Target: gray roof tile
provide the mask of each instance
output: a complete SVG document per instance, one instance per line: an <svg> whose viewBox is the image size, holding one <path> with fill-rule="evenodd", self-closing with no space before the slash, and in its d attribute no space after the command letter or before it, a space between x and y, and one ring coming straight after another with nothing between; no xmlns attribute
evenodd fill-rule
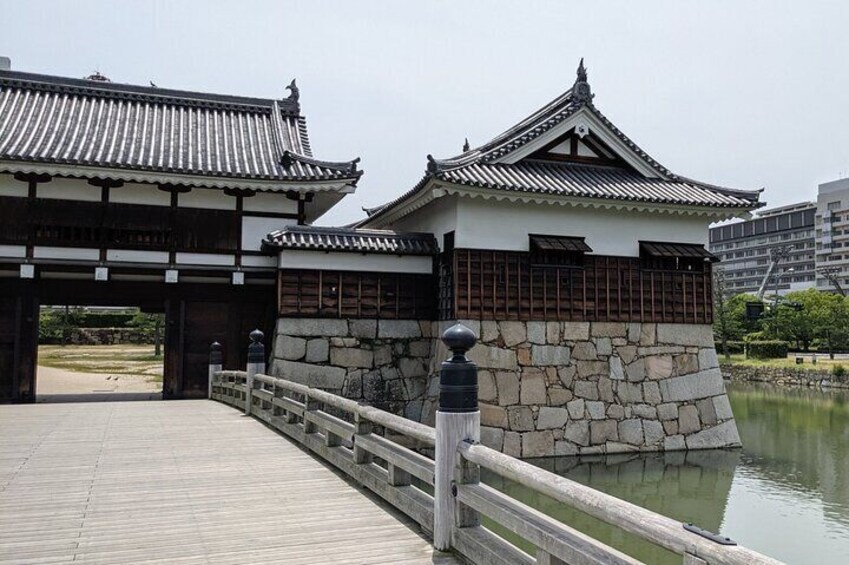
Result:
<svg viewBox="0 0 849 565"><path fill-rule="evenodd" d="M356 170L356 161L336 163L316 160L312 156L305 122L296 99L271 100L200 93L65 78L0 70L0 161L58 164L267 181L357 180L362 173Z"/></svg>
<svg viewBox="0 0 849 565"><path fill-rule="evenodd" d="M270 233L263 242L263 248L270 249L336 251L406 255L437 255L438 245L433 235L422 233L403 233L385 230L377 230L335 227L297 226L287 226L281 230Z"/></svg>

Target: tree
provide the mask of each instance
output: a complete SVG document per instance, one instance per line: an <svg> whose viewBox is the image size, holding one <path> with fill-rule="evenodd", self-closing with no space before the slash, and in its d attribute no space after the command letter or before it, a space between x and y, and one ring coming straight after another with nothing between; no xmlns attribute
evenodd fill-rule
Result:
<svg viewBox="0 0 849 565"><path fill-rule="evenodd" d="M765 330L770 337L795 342L797 347L807 350L815 340L829 349L846 347L849 343L849 299L838 294L821 292L811 288L804 291L791 292L786 295L784 304L780 304L768 320ZM785 306L788 302L800 305L798 309Z"/></svg>
<svg viewBox="0 0 849 565"><path fill-rule="evenodd" d="M744 335L761 330L762 323L758 320L747 320L746 315L746 302L758 301L756 296L749 294L739 294L727 298L727 285L724 273L721 269L715 269L713 280L714 322L713 328L715 339L720 342L722 351L726 358L730 357L728 341L739 341L743 339Z"/></svg>

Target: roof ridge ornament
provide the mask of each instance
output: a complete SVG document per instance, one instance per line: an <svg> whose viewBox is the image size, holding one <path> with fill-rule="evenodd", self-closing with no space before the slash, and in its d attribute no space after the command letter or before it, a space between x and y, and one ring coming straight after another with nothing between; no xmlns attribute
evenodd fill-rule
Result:
<svg viewBox="0 0 849 565"><path fill-rule="evenodd" d="M290 91L290 94L287 98L287 100L297 103L299 99L299 89L296 84L296 79L293 78L289 85L284 88Z"/></svg>
<svg viewBox="0 0 849 565"><path fill-rule="evenodd" d="M470 150L470 146L468 138L466 136L465 141L463 147L463 149L462 149L464 153L469 151Z"/></svg>
<svg viewBox="0 0 849 565"><path fill-rule="evenodd" d="M580 60L576 73L577 75L576 80L572 88L572 104L591 104L594 96L591 91L591 88L588 82L587 71L584 65L583 56Z"/></svg>

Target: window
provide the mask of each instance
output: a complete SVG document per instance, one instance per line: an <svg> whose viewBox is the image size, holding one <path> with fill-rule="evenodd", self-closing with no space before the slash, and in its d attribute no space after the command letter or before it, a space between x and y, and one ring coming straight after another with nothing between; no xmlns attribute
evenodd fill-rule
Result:
<svg viewBox="0 0 849 565"><path fill-rule="evenodd" d="M841 208L841 201L836 201L832 202L827 203L827 210L831 211L838 210Z"/></svg>
<svg viewBox="0 0 849 565"><path fill-rule="evenodd" d="M578 267L584 265L584 254L593 251L585 242L583 237L573 237L530 235L531 264L543 266L571 266Z"/></svg>

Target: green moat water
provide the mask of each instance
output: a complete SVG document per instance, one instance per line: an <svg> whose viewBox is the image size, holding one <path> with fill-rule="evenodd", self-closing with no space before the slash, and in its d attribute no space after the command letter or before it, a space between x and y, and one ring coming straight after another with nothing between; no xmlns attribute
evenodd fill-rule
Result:
<svg viewBox="0 0 849 565"><path fill-rule="evenodd" d="M849 563L849 391L826 392L729 383L728 391L744 447L740 450L720 450L685 453L614 456L593 459L553 458L530 461L535 465L676 519L719 532L752 549L793 564ZM647 563L681 563L681 558L519 486L483 472L483 481Z"/></svg>

